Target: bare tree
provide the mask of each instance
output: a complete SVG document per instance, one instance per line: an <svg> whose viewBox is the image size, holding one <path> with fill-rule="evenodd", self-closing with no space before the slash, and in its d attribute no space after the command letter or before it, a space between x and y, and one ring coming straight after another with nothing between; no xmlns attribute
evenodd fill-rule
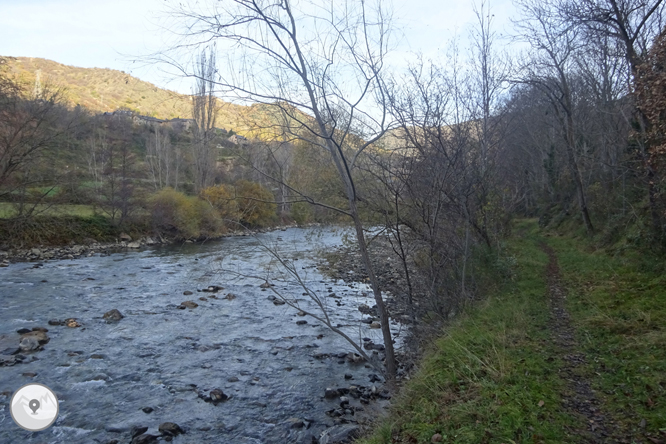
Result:
<svg viewBox="0 0 666 444"><path fill-rule="evenodd" d="M199 192L213 183L216 167L216 159L214 142L215 130L215 123L218 110L217 100L214 93L217 75L215 45L202 49L194 68L196 84L192 99L193 121L194 119L192 151L193 171L195 190Z"/></svg>
<svg viewBox="0 0 666 444"><path fill-rule="evenodd" d="M174 14L183 24L185 42L176 49L194 48L211 41L221 42L235 50L225 52L229 58L224 62L229 69L216 84L218 92L248 101L265 103L277 108L294 125L284 129L292 138L305 140L314 146L327 151L344 185L348 207L338 210L353 219L358 247L369 277L379 314L386 351L386 372L388 379L395 379L396 365L387 309L368 253L363 224L358 209L359 194L356 186L354 173L359 156L382 136L388 127L385 89L382 75L389 42L390 16L380 2L323 2L295 3L289 0L236 0L224 3L214 2L203 5L193 2L175 7ZM353 138L353 133L362 136L363 142Z"/></svg>
<svg viewBox="0 0 666 444"><path fill-rule="evenodd" d="M663 0L568 0L560 2L559 7L565 17L572 22L585 28L592 38L610 37L622 45L629 69L628 82L631 88L637 79L639 66L643 63L653 42L662 31L664 27L666 4ZM654 185L658 180L649 159L648 149L646 145L649 120L634 100L634 116L639 126L638 137L642 167L644 173L654 232L660 237L663 233L658 206L658 193Z"/></svg>
<svg viewBox="0 0 666 444"><path fill-rule="evenodd" d="M558 8L563 12L565 17L574 23L585 27L594 38L605 36L615 39L624 46L624 54L628 62L632 75L636 75L636 70L652 43L663 27L665 1L661 0L567 0L559 3Z"/></svg>
<svg viewBox="0 0 666 444"><path fill-rule="evenodd" d="M4 59L0 59L0 197L4 197L20 189L24 189L32 180L29 174L21 173L26 168L33 167L40 157L44 155L49 149L57 146L62 138L74 125L73 121L62 121L63 111L60 106L62 99L61 92L48 86L40 87L40 98L28 97L17 82L3 72Z"/></svg>
<svg viewBox="0 0 666 444"><path fill-rule="evenodd" d="M522 21L516 23L522 39L531 45L533 52L522 62L522 82L528 83L538 88L547 97L560 124L566 147L566 153L571 175L576 187L581 215L588 233L594 230L588 208L586 192L577 157L577 133L575 117L575 101L571 81L571 76L575 68L576 52L580 43L579 36L580 30L571 27L559 17L552 3L535 0L520 0L518 3L524 16Z"/></svg>
<svg viewBox="0 0 666 444"><path fill-rule="evenodd" d="M180 171L182 160L178 146L171 143L169 130L159 125L155 125L153 129L154 131L149 137L147 141L146 159L150 175L155 189L159 190L165 187L171 187L177 190L180 178Z"/></svg>

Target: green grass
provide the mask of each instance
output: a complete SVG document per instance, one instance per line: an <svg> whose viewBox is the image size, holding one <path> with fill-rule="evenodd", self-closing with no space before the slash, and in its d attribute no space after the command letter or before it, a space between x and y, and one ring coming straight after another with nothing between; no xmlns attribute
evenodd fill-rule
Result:
<svg viewBox="0 0 666 444"><path fill-rule="evenodd" d="M624 250L616 256L610 256L603 251L595 251L587 244L587 252L581 252L581 247L566 237L552 237L549 242L558 253L562 275L569 290L569 310L576 327L579 344L588 358L588 373L595 376L593 386L604 403L605 410L611 414L624 431L634 435L645 433L649 435L666 434L666 260L633 250Z"/></svg>
<svg viewBox="0 0 666 444"><path fill-rule="evenodd" d="M548 259L538 245L543 240L554 248L560 262L563 283L569 291L567 301L581 352L587 355L587 364L577 370L590 382L610 419L635 436L657 436L666 426L666 332L666 283L664 263L637 254L611 257L578 240L552 234L545 236L538 229L535 220L516 223L514 235L507 243L508 253L516 259L513 280L485 288L485 299L461 315L427 353L417 373L394 400L389 416L378 423L373 434L358 442L366 444L395 443L430 443L434 433L442 434L444 443L582 443L584 438L570 435L568 430L586 429L584 418L562 407L561 395L568 387L556 370L563 365L557 350L551 345L545 269Z"/></svg>
<svg viewBox="0 0 666 444"><path fill-rule="evenodd" d="M38 204L34 213L36 215L51 216L67 216L90 217L94 216L96 213L93 206L87 205L60 204L56 205ZM0 202L0 219L5 219L16 215L16 209L14 204L5 202Z"/></svg>

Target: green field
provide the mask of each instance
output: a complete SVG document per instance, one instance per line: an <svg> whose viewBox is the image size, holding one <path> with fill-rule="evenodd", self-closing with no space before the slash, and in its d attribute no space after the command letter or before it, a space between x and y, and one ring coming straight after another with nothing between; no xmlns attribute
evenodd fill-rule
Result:
<svg viewBox="0 0 666 444"><path fill-rule="evenodd" d="M40 204L36 206L33 214L43 216L74 216L87 217L94 216L96 214L94 207L89 205L54 205ZM0 202L0 218L5 219L13 217L17 214L16 205L12 203Z"/></svg>

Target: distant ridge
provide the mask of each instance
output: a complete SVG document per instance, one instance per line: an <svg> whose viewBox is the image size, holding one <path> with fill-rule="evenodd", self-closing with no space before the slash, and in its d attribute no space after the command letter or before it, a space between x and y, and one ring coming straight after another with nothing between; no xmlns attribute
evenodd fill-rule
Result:
<svg viewBox="0 0 666 444"><path fill-rule="evenodd" d="M95 68L82 68L65 65L47 59L23 57L1 57L6 63L7 72L16 78L29 92L35 88L35 81L38 75L42 85L50 85L63 88L66 100L73 106L80 105L94 112L111 112L124 107L140 114L160 119L191 118L191 100L190 96L163 89L118 70ZM272 130L266 128L271 127L270 107L263 105L242 106L218 100L220 107L216 126L250 137L267 138Z"/></svg>

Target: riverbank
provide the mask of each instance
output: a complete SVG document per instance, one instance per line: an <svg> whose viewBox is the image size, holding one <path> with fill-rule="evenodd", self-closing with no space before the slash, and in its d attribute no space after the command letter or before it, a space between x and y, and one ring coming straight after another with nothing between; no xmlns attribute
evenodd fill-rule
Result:
<svg viewBox="0 0 666 444"><path fill-rule="evenodd" d="M250 229L231 231L219 236L202 239L190 240L184 240L165 233L156 232L135 226L130 226L128 230L129 234L114 227L107 227L101 231L89 231L83 228L76 236L64 235L61 242L54 245L46 245L39 243L24 248L11 247L4 242L4 247L0 247L0 267L5 267L10 263L19 262L53 260L72 259L83 257L90 257L97 254L105 255L127 250L138 250L142 248L181 243L202 243L217 240L228 237L243 236L250 236L254 234L278 230L284 230L296 225L283 225L257 229Z"/></svg>
<svg viewBox="0 0 666 444"><path fill-rule="evenodd" d="M532 442L537 443L662 443L666 441L666 382L663 376L666 372L666 275L663 262L634 251L620 251L613 255L597 250L585 240L541 232L534 221L519 221L506 245L515 262L512 280L492 288L483 288L484 299L468 309L452 322L428 350L416 373L393 400L390 415L379 420L372 434L358 442L363 444Z"/></svg>

